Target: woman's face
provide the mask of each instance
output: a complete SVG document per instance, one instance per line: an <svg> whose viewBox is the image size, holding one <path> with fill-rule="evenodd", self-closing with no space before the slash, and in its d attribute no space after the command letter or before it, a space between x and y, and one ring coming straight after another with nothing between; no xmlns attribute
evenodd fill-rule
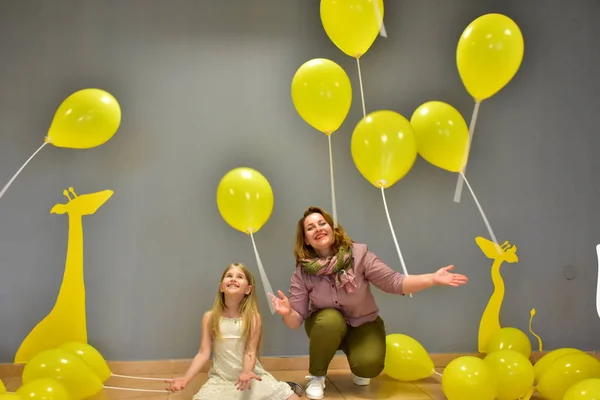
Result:
<svg viewBox="0 0 600 400"><path fill-rule="evenodd" d="M314 248L317 253L321 254L328 251L334 242L334 235L331 227L321 214L317 213L313 213L306 217L304 221L304 232L306 244L307 244Z"/></svg>

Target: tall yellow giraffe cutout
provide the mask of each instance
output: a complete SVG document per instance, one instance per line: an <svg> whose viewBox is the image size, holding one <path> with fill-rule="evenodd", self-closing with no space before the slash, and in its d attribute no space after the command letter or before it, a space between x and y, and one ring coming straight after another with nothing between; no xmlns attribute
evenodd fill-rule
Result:
<svg viewBox="0 0 600 400"><path fill-rule="evenodd" d="M113 190L106 190L90 194L77 195L72 187L62 192L68 201L64 204L58 203L49 211L53 214L67 214L69 219L69 228L66 260L63 280L54 306L48 315L34 327L22 343L16 354L14 362L18 364L24 364L41 351L57 347L66 342L74 342L87 343L86 304L84 274L84 250L82 217L94 214L113 194Z"/></svg>

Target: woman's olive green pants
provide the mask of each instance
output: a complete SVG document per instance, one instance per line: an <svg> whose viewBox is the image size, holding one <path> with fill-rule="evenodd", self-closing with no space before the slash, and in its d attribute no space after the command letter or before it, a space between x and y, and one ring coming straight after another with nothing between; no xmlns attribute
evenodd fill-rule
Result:
<svg viewBox="0 0 600 400"><path fill-rule="evenodd" d="M310 360L309 373L314 376L325 376L329 365L337 350L341 350L346 354L352 374L365 378L372 378L377 376L383 371L386 351L386 334L383 320L379 316L375 321L364 324L358 327L353 327L347 324L343 315L336 309L323 309L312 314L305 322L305 328L310 340L309 354Z"/></svg>

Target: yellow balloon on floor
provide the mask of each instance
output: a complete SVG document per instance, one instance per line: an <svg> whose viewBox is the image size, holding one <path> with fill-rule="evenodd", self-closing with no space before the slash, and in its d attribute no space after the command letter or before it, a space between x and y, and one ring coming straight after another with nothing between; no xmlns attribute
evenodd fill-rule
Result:
<svg viewBox="0 0 600 400"><path fill-rule="evenodd" d="M42 378L53 379L61 383L67 390L70 396L73 400L79 400L88 398L93 396L100 392L103 388L102 382L99 379L85 362L75 354L65 350L56 348L40 352L35 356L25 365L22 376L22 380L25 385Z"/></svg>
<svg viewBox="0 0 600 400"><path fill-rule="evenodd" d="M469 134L468 126L460 112L450 105L440 101L429 101L419 106L413 114L410 121L414 131L419 154L427 161L435 166L451 172L460 172L466 161L466 153L468 148Z"/></svg>
<svg viewBox="0 0 600 400"><path fill-rule="evenodd" d="M6 389L1 379L0 381L0 394L6 393Z"/></svg>
<svg viewBox="0 0 600 400"><path fill-rule="evenodd" d="M533 387L534 381L534 369L529 359L522 354L513 350L501 350L487 355L484 360L498 380L498 388L495 399L498 400L511 400L520 399L526 395Z"/></svg>
<svg viewBox="0 0 600 400"><path fill-rule="evenodd" d="M513 327L503 327L492 335L489 340L486 353L490 354L496 351L505 350L513 350L522 354L528 358L531 356L532 348L530 338L522 331Z"/></svg>
<svg viewBox="0 0 600 400"><path fill-rule="evenodd" d="M578 349L572 348L560 348L549 352L540 358L534 365L535 380L537 382L547 369L555 360L563 355L573 353L581 353L582 351Z"/></svg>
<svg viewBox="0 0 600 400"><path fill-rule="evenodd" d="M366 180L378 188L389 188L408 173L416 161L417 153L417 146L412 126L406 118L393 111L382 110L370 113L357 124L351 137L351 153L356 167Z"/></svg>
<svg viewBox="0 0 600 400"><path fill-rule="evenodd" d="M496 395L498 384L498 380L490 368L482 359L472 356L461 356L451 361L445 368L442 375L442 390L448 400L494 400Z"/></svg>
<svg viewBox="0 0 600 400"><path fill-rule="evenodd" d="M569 388L581 380L592 378L600 378L600 361L588 354L583 352L575 352L562 355L555 360L546 370L542 375L537 385L538 392L547 400L563 400L566 393Z"/></svg>
<svg viewBox="0 0 600 400"><path fill-rule="evenodd" d="M324 134L329 135L337 131L348 115L352 101L352 89L350 80L342 67L329 59L318 58L306 62L298 69L293 78L291 88L292 101L298 114L311 126Z"/></svg>
<svg viewBox="0 0 600 400"><path fill-rule="evenodd" d="M121 120L121 110L119 104L112 94L100 89L90 88L75 92L65 99L56 112L46 138L47 142L57 147L80 149L86 149L100 146L112 138L119 128Z"/></svg>
<svg viewBox="0 0 600 400"><path fill-rule="evenodd" d="M221 180L217 189L217 205L223 219L231 226L235 229L245 233L257 233L269 218L273 210L274 202L273 191L267 179L259 172L253 169L245 167L241 167L229 171Z"/></svg>
<svg viewBox="0 0 600 400"><path fill-rule="evenodd" d="M493 96L512 80L520 67L524 52L524 40L521 31L516 23L505 15L493 13L484 15L471 22L463 32L458 42L456 54L457 65L460 76L467 91L477 101L482 101Z"/></svg>
<svg viewBox="0 0 600 400"><path fill-rule="evenodd" d="M78 356L87 364L103 383L112 375L112 373L106 361L100 352L89 344L74 342L68 342L59 346L60 349L66 350Z"/></svg>
<svg viewBox="0 0 600 400"><path fill-rule="evenodd" d="M569 388L565 394L563 400L600 400L600 378L591 378L589 379L585 379L578 382Z"/></svg>
<svg viewBox="0 0 600 400"><path fill-rule="evenodd" d="M386 336L386 351L384 373L393 378L400 381L414 381L430 377L435 371L433 361L423 346L418 341L411 337L403 334L390 334Z"/></svg>
<svg viewBox="0 0 600 400"><path fill-rule="evenodd" d="M24 400L27 398L20 395L15 393L3 393L5 394L0 394L0 400ZM64 398L61 400L69 400L68 398L64 399Z"/></svg>
<svg viewBox="0 0 600 400"><path fill-rule="evenodd" d="M332 42L343 52L349 56L355 58L359 58L367 52L378 36L383 23L384 11L384 7L383 0L321 0L320 9L320 13L322 24L326 33Z"/></svg>
<svg viewBox="0 0 600 400"><path fill-rule="evenodd" d="M54 379L46 378L41 378L29 382L20 387L16 392L18 399L47 400L69 400L74 399L62 383Z"/></svg>

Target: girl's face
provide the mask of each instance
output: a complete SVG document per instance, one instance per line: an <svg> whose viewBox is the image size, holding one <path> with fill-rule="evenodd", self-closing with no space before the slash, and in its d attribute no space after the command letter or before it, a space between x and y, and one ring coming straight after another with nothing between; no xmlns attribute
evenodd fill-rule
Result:
<svg viewBox="0 0 600 400"><path fill-rule="evenodd" d="M240 268L236 267L231 267L225 274L220 286L221 286L220 290L224 293L230 295L240 295L245 296L251 293L252 287L248 281L246 276Z"/></svg>

